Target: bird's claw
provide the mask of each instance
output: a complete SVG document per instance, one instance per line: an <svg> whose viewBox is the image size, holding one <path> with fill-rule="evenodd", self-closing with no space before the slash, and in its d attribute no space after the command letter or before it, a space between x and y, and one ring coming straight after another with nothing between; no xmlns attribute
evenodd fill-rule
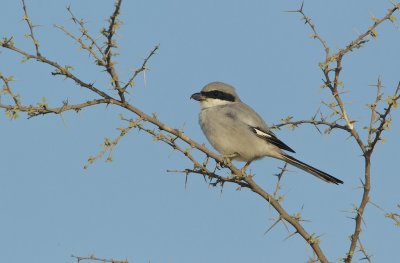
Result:
<svg viewBox="0 0 400 263"><path fill-rule="evenodd" d="M226 166L227 166L232 162L230 161L239 155L237 153L233 153L233 154L224 155L222 156L223 158L223 165Z"/></svg>

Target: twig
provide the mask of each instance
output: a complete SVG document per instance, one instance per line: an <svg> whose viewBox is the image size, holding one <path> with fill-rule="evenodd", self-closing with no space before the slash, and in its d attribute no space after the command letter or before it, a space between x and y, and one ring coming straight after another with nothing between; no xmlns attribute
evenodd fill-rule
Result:
<svg viewBox="0 0 400 263"><path fill-rule="evenodd" d="M249 188L249 185L241 181L237 180L237 177L228 177L219 175L214 172L212 172L205 168L204 170L202 169L194 169L174 170L167 170L167 172L172 173L178 173L191 174L189 173L197 174L209 177L210 178L216 179L216 182L211 185L215 186L219 183L224 183L228 182L238 184L240 187Z"/></svg>
<svg viewBox="0 0 400 263"><path fill-rule="evenodd" d="M35 37L33 27L35 26L33 26L28 14L27 9L25 2L25 0L22 0L23 9L24 13L24 17L23 18L26 22L29 28L30 33L29 36L32 40L35 47L36 53L37 56L41 56L40 52L39 51L39 43L37 39Z"/></svg>
<svg viewBox="0 0 400 263"><path fill-rule="evenodd" d="M376 144L381 138L382 133L386 128L388 124L388 119L387 119L392 109L398 105L398 101L400 100L400 82L399 82L393 96L389 97L388 100L387 108L385 109L384 113L380 115L380 124L376 130L375 132L375 136L373 140L369 145L369 150L371 154L374 149Z"/></svg>
<svg viewBox="0 0 400 263"><path fill-rule="evenodd" d="M359 260L366 260L370 263L372 262L371 258L372 256L367 253L365 248L361 242L360 238L359 240L358 238L359 246L359 251L365 256Z"/></svg>
<svg viewBox="0 0 400 263"><path fill-rule="evenodd" d="M70 15L72 20L74 23L79 25L80 29L80 31L84 37L85 36L91 43L90 47L91 46L94 46L101 55L104 56L104 54L101 47L97 44L97 42L89 33L87 28L86 27L83 19L79 19L74 15L70 6L68 6L67 9Z"/></svg>
<svg viewBox="0 0 400 263"><path fill-rule="evenodd" d="M298 126L304 124L310 124L315 126L320 125L328 126L331 129L340 129L348 132L350 130L347 126L341 125L335 122L330 122L323 120L311 120L313 119L309 120L289 121L284 121L283 123L277 124L271 126L271 129L275 129L276 128L278 129L285 126Z"/></svg>
<svg viewBox="0 0 400 263"><path fill-rule="evenodd" d="M377 113L377 109L378 105L382 98L381 87L382 89L382 84L380 79L379 77L376 85L377 91L376 97L374 103L370 105L371 113L370 123L368 129L368 137L367 142L368 140L368 145L370 146L372 142L372 136L376 129L374 127L375 122L376 124L377 119L376 117Z"/></svg>
<svg viewBox="0 0 400 263"><path fill-rule="evenodd" d="M39 115L54 114L60 114L64 112L72 110L75 111L79 111L84 108L100 104L110 104L112 100L108 99L96 99L77 104L71 104L71 105L66 102L64 102L62 106L53 108L49 107L45 105L37 106L30 105L26 106L20 105L17 108L13 105L9 105L0 103L0 108L7 110L16 110L27 113L29 119L30 118L35 117Z"/></svg>
<svg viewBox="0 0 400 263"><path fill-rule="evenodd" d="M125 100L125 96L124 94L125 90L121 88L118 75L115 69L115 63L112 59L114 55L113 56L112 48L118 47L113 39L113 38L117 29L119 26L118 17L120 14L120 8L123 0L117 0L115 4L115 8L113 14L110 16L108 30L104 31L103 30L103 34L107 39L106 43L106 47L104 53L106 57L105 59L106 65L106 69L110 76L115 90L117 90L122 102L126 101Z"/></svg>
<svg viewBox="0 0 400 263"><path fill-rule="evenodd" d="M318 40L322 45L324 48L327 57L328 56L330 55L330 49L325 39L321 37L322 36L318 33L316 28L314 24L311 22L311 18L310 18L307 16L305 14L303 10L304 6L304 0L298 10L290 11L286 11L289 12L294 12L299 13L303 16L303 20L304 20L306 25L307 23L313 32L313 33L312 37L315 39L319 39Z"/></svg>
<svg viewBox="0 0 400 263"><path fill-rule="evenodd" d="M60 25L54 25L55 27L59 29L68 36L73 39L80 44L81 48L87 51L91 55L95 58L96 64L104 67L106 66L104 62L95 51L91 46L87 46L83 41L81 37L78 37L73 34L70 32L64 27ZM94 43L96 42L91 42Z"/></svg>
<svg viewBox="0 0 400 263"><path fill-rule="evenodd" d="M159 48L159 45L156 45L151 51L147 57L144 60L140 68L139 68L135 70L133 75L132 76L128 81L123 87L122 89L125 90L129 87L127 86L133 86L133 82L135 78L136 78L138 74L146 70L147 70L147 64L149 60L155 53Z"/></svg>
<svg viewBox="0 0 400 263"><path fill-rule="evenodd" d="M244 179L245 182L249 184L251 190L256 193L270 203L283 219L293 226L298 234L302 236L303 239L307 241L307 242L312 248L318 257L319 260L324 263L327 263L328 261L324 254L319 245L319 241L316 239L306 231L297 219L289 215L286 211L273 196L265 191L257 184L254 181L251 176L246 176Z"/></svg>
<svg viewBox="0 0 400 263"><path fill-rule="evenodd" d="M282 176L283 178L284 173L288 171L287 169L288 163L285 163L283 167L281 169L280 167L280 172L278 174L274 174L277 176L277 181L274 192L273 191L273 195L276 199L278 193L281 188L280 183Z"/></svg>
<svg viewBox="0 0 400 263"><path fill-rule="evenodd" d="M88 257L83 257L72 255L71 256L71 257L76 259L78 263L81 261L100 261L106 263L106 262L113 263L129 263L127 259L123 260L116 260L112 259L98 258L96 256L92 255Z"/></svg>
<svg viewBox="0 0 400 263"><path fill-rule="evenodd" d="M22 55L27 59L34 59L46 64L50 65L56 69L57 70L51 74L56 75L61 75L73 80L74 81L80 86L88 89L96 93L102 97L105 98L111 99L112 97L107 94L94 86L93 84L90 84L83 81L79 78L72 74L68 67L64 67L60 65L56 62L48 59L40 55L41 54L37 55L30 54L12 45L7 42L1 42L1 46L3 47L11 50Z"/></svg>
<svg viewBox="0 0 400 263"><path fill-rule="evenodd" d="M12 77L5 77L0 71L0 78L3 82L4 83L3 90L4 93L8 93L12 98L15 104L16 107L17 105L17 108L21 107L21 103L18 94L14 94L9 84L10 81L12 81Z"/></svg>

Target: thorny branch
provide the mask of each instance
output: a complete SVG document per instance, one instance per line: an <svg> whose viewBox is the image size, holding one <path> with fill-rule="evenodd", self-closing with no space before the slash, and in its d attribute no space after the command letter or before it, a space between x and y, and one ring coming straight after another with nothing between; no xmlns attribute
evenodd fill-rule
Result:
<svg viewBox="0 0 400 263"><path fill-rule="evenodd" d="M11 50L24 56L24 58L28 60L30 59L34 59L48 65L52 66L56 70L51 75L61 75L65 77L74 81L77 85L90 90L96 93L102 97L105 98L111 99L111 96L102 91L98 88L96 88L93 84L89 83L83 81L72 73L70 66L62 66L56 62L48 59L41 55L36 55L28 53L14 46L12 38L6 39L0 42L0 45L4 48Z"/></svg>
<svg viewBox="0 0 400 263"><path fill-rule="evenodd" d="M361 242L359 238L358 242L359 244L359 251L363 254L363 258L359 259L361 260L365 260L369 263L373 262L372 261L371 258L372 256L368 254L365 248Z"/></svg>
<svg viewBox="0 0 400 263"><path fill-rule="evenodd" d="M89 48L89 52L95 47L98 53L102 55L102 57L105 57L103 50L97 42L95 38L94 38L90 35L88 30L85 25L85 21L82 19L78 19L74 14L70 6L69 7L68 5L67 10L71 17L71 19L74 23L79 25L80 32L82 33L82 36L86 38L90 43ZM88 50L85 48L84 48L84 49Z"/></svg>
<svg viewBox="0 0 400 263"><path fill-rule="evenodd" d="M321 36L312 22L310 18L306 16L303 10L304 5L302 4L299 10L293 11L301 14L303 19L313 32L313 38L318 39L325 51L325 61L320 63L320 67L324 75L323 86L328 88L336 102L334 106L339 108L340 119L344 121L345 126L336 127L337 122L331 123L325 123L324 118L318 125L326 125L332 129L339 128L346 131L354 138L362 152L365 160L365 166L363 187L363 195L360 204L356 209L355 228L351 238L350 246L346 255L345 262L351 262L358 242L359 242L359 249L369 261L369 257L364 248L359 240L363 218L365 208L369 201L369 194L371 186L370 181L371 174L370 172L371 158L377 142L381 139L382 132L387 129L391 122L389 118L391 110L397 106L400 98L399 92L400 86L400 82L397 87L393 96L390 96L386 99L387 105L382 114L377 111L378 104L382 99L381 87L382 87L380 79L378 79L377 88L377 95L374 103L370 105L371 111L371 118L368 130L368 137L365 144L360 136L358 130L354 125L355 121L351 119L340 94L338 87L344 85L340 80L340 75L342 68L342 61L345 55L361 47L369 41L368 36L375 38L378 36L376 29L380 24L386 21L395 21L393 14L400 9L400 4L396 4L380 19L372 17L374 23L368 29L346 45L345 48L340 49L334 54L330 54L330 49L327 43ZM289 121L280 125L295 125L307 123L316 125L314 118L312 121L301 121L292 123ZM378 127L374 127L376 122L379 122ZM331 108L331 110L337 112L336 110ZM333 73L333 78L330 74Z"/></svg>
<svg viewBox="0 0 400 263"><path fill-rule="evenodd" d="M329 56L330 52L330 49L325 39L323 39L317 31L315 25L311 22L311 18L307 17L304 12L303 10L304 6L304 1L303 1L299 9L294 11L286 11L289 12L294 12L299 13L303 16L302 19L303 19L305 24L308 24L313 32L313 34L311 37L318 40L324 48L325 50L326 56Z"/></svg>
<svg viewBox="0 0 400 263"><path fill-rule="evenodd" d="M368 146L369 152L369 154L372 154L372 152L375 148L376 143L381 139L381 135L383 131L387 129L391 122L391 119L388 118L392 109L398 107L398 102L400 98L400 82L399 82L395 91L394 95L387 98L387 106L382 115L378 112L380 123L379 127L376 128L374 140L370 142ZM369 127L372 129L372 126ZM379 83L378 81L378 85L380 85Z"/></svg>
<svg viewBox="0 0 400 263"><path fill-rule="evenodd" d="M5 77L0 71L0 78L3 82L4 84L0 94L2 94L1 93L10 95L16 106L8 108L10 110L15 107L21 107L21 103L18 94L14 94L14 93L11 88L9 83L14 79L11 77Z"/></svg>
<svg viewBox="0 0 400 263"><path fill-rule="evenodd" d="M281 186L280 184L282 176L283 178L284 173L288 171L287 167L288 165L286 162L282 168L280 168L280 173L275 174L277 178L277 181L274 192L273 193L274 198L277 198L275 199L279 200L282 198L278 196L278 192L281 190Z"/></svg>
<svg viewBox="0 0 400 263"><path fill-rule="evenodd" d="M369 127L367 128L368 130L368 140L367 138L368 145L371 145L373 136L376 131L376 129L372 128L378 120L377 117L378 114L377 109L378 106L380 101L382 100L382 91L381 93L382 88L382 84L380 78L378 78L378 81L376 86L377 90L377 93L376 98L373 104L369 105L369 106L371 110L371 115Z"/></svg>
<svg viewBox="0 0 400 263"><path fill-rule="evenodd" d="M141 73L146 71L147 69L147 67L146 67L149 60L156 52L159 48L159 45L156 45L151 51L148 55L144 60L140 68L136 69L133 74L132 76L123 87L122 89L125 91L128 87L129 86L133 87L134 85L134 79Z"/></svg>
<svg viewBox="0 0 400 263"><path fill-rule="evenodd" d="M118 20L120 13L120 8L123 0L117 0L115 4L115 8L113 13L109 19L109 25L107 30L103 29L103 34L107 39L106 43L106 47L104 53L106 57L105 62L106 60L106 69L110 76L111 77L114 88L117 90L121 100L123 102L125 101L125 97L124 93L125 91L121 88L119 78L115 68L115 63L112 59L114 55L111 49L118 47L114 39L115 33L118 28L119 28L120 24Z"/></svg>
<svg viewBox="0 0 400 263"><path fill-rule="evenodd" d="M99 258L93 255L92 255L88 257L81 257L79 256L71 255L71 257L76 259L78 263L80 263L82 261L99 261L105 263L107 262L112 263L129 263L127 259L123 260L107 259L103 258Z"/></svg>
<svg viewBox="0 0 400 263"><path fill-rule="evenodd" d="M40 56L39 47L39 43L37 39L35 37L33 27L34 29L34 26L31 21L28 14L25 2L25 0L22 0L22 3L24 14L23 20L25 20L28 26L30 32L27 36L32 40L35 47L37 57L38 56Z"/></svg>
<svg viewBox="0 0 400 263"><path fill-rule="evenodd" d="M306 120L292 121L293 117L289 116L290 117L281 120L281 123L277 124L271 126L271 129L280 129L281 127L288 126L293 129L303 124L309 124L315 126L319 132L318 126L327 126L329 130L338 129L340 129L348 132L350 130L347 126L339 124L335 121L331 122L326 120L327 119L321 118L320 120L316 120L314 116L313 118Z"/></svg>
<svg viewBox="0 0 400 263"><path fill-rule="evenodd" d="M308 233L301 224L301 218L297 215L290 215L281 205L275 194L270 194L260 187L254 180L252 175L245 174L230 162L190 138L181 130L173 128L163 123L154 115L148 115L125 100L126 89L134 84L134 79L141 73L146 71L148 62L158 49L158 45L152 49L139 69L135 70L129 80L123 84L118 77L112 49L117 48L117 44L114 38L119 27L119 18L122 0L116 0L114 11L108 21L108 27L102 30L105 46L104 51L97 39L91 36L86 28L84 21L76 18L69 7L67 8L73 22L79 25L82 36L76 36L61 26L56 26L68 36L74 40L96 60L96 64L105 68L112 80L113 88L118 92L118 98L113 97L91 83L84 81L71 71L71 67L64 66L43 56L39 51L39 44L33 33L33 27L28 15L24 1L22 1L26 21L30 31L30 37L33 41L37 53L33 54L16 47L12 37L1 40L0 45L4 48L22 55L27 60L32 59L51 66L54 70L53 76L61 75L74 81L76 85L94 92L98 98L88 101L70 105L67 100L59 107L50 107L44 102L33 105L24 105L21 101L19 95L13 92L10 84L12 77L0 76L3 83L3 94L12 98L13 104L5 104L0 101L0 108L13 113L24 112L30 117L52 113L57 114L67 111L78 111L84 108L101 104L112 105L125 110L138 116L137 120L121 118L128 123L127 127L119 129L120 133L115 140L105 140L103 151L89 162L102 157L105 153L109 152L108 158L110 158L113 150L123 136L133 129L142 130L158 141L165 143L185 156L193 164L193 168L177 171L187 174L200 174L208 178L210 184L214 185L227 183L235 183L241 187L248 188L268 202L279 214L279 222L287 222L295 229L293 235L298 234L311 246L319 261L324 262L329 262L320 247L318 236ZM394 12L398 10L399 4L389 10L387 15L381 19L374 20L374 24L368 30L335 54L331 55L329 45L319 34L315 26L303 11L303 4L298 11L313 32L313 38L318 39L324 48L326 53L325 61L320 65L324 75L324 85L329 88L339 108L340 117L339 121L329 121L321 116L320 121L314 117L310 120L293 121L289 119L274 127L278 128L289 125L295 127L302 124L310 124L316 126L326 126L329 130L338 129L348 132L357 142L365 157L365 172L364 193L362 201L357 210L355 231L351 238L351 245L346 258L346 263L351 261L359 237L364 209L369 200L370 178L370 158L377 141L381 139L381 134L388 125L388 118L392 109L396 107L399 99L399 87L397 87L395 94L387 99L387 106L382 114L378 114L380 123L373 133L374 139L366 147L360 137L354 124L346 110L338 89L340 85L339 77L342 67L342 58L353 49L358 48L368 41L366 37L370 35L376 38L375 28L383 22L391 19ZM229 176L221 176L207 167L208 161L202 163L196 160L192 154L192 150L197 150L205 154L206 158L215 160L229 171ZM101 260L92 256L87 258L73 256L79 260ZM121 261L103 260L104 262L125 262ZM330 74L334 73L333 80ZM287 169L283 168L282 173ZM343 125L340 120L344 121Z"/></svg>
<svg viewBox="0 0 400 263"><path fill-rule="evenodd" d="M84 41L82 38L82 36L80 37L75 36L74 34L69 31L64 27L60 25L54 25L55 27L59 29L65 34L70 37L74 40L80 44L81 48L89 52L89 54L95 58L96 64L101 66L106 67L106 65L102 58L100 58L98 54L96 52L92 47L90 43L89 47ZM82 35L85 36L87 35Z"/></svg>

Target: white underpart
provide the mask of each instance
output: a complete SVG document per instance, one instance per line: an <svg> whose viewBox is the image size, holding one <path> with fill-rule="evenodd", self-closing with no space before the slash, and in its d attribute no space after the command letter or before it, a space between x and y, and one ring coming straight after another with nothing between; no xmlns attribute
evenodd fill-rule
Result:
<svg viewBox="0 0 400 263"><path fill-rule="evenodd" d="M266 133L261 131L256 128L254 128L255 131L257 135L265 137L271 138L272 136Z"/></svg>
<svg viewBox="0 0 400 263"><path fill-rule="evenodd" d="M222 100L218 99L208 98L202 101L201 102L201 108L204 109L216 106L224 105L226 104L233 103L230 101Z"/></svg>

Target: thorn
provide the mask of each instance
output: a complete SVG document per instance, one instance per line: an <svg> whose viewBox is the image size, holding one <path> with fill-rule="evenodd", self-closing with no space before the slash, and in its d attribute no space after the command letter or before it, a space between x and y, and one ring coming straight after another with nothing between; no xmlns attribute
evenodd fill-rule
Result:
<svg viewBox="0 0 400 263"><path fill-rule="evenodd" d="M188 174L190 173L186 172L185 177L185 190L187 190L188 176Z"/></svg>
<svg viewBox="0 0 400 263"><path fill-rule="evenodd" d="M285 238L284 241L288 240L288 239L297 234L299 233L296 231L294 232Z"/></svg>
<svg viewBox="0 0 400 263"><path fill-rule="evenodd" d="M297 10L289 10L283 12L296 13L302 13L303 11L304 1L303 1L299 9Z"/></svg>
<svg viewBox="0 0 400 263"><path fill-rule="evenodd" d="M265 235L274 227L283 219L280 217L279 216L278 220L277 220L264 232L264 236Z"/></svg>

